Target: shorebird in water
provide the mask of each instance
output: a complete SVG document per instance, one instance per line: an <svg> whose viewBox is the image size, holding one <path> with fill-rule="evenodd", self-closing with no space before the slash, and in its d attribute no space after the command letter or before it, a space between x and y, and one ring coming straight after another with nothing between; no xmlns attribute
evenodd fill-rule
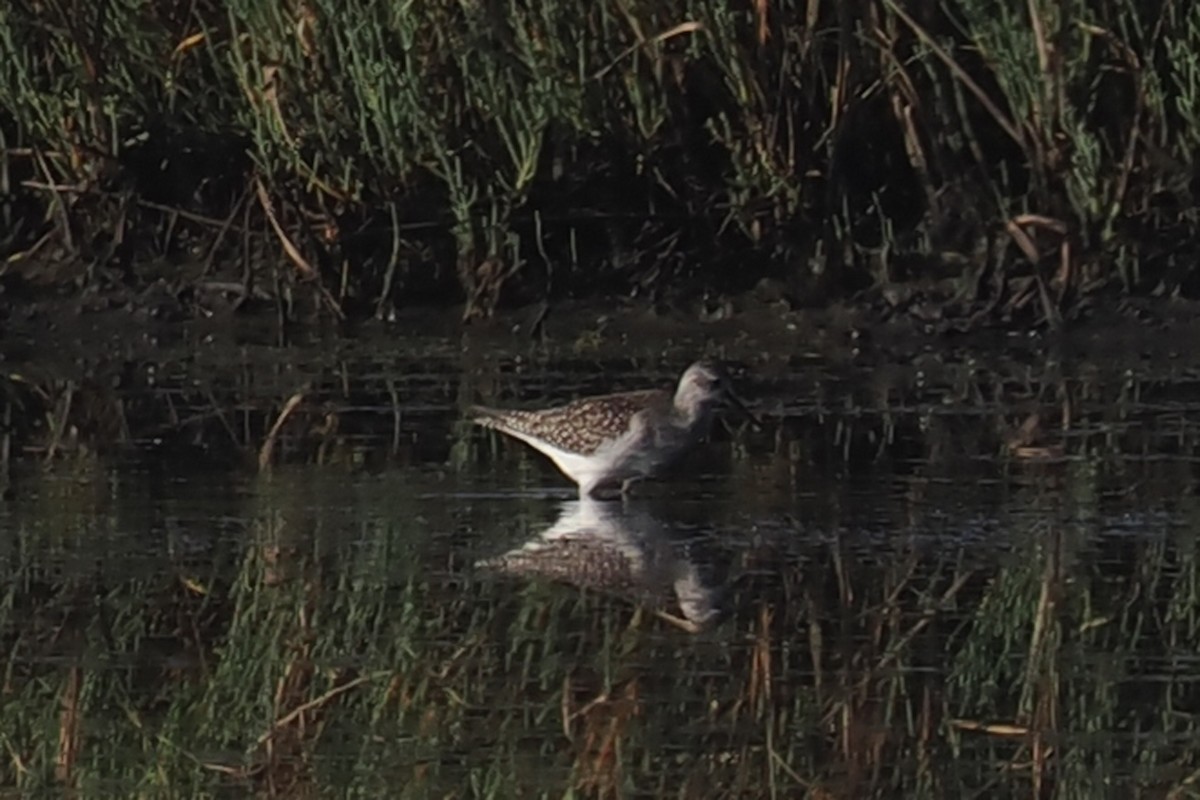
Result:
<svg viewBox="0 0 1200 800"><path fill-rule="evenodd" d="M549 457L562 472L578 484L581 497L593 496L598 490L619 487L623 495L634 481L659 474L708 433L714 416L721 408L731 408L757 424L750 412L732 391L727 373L715 362L698 361L686 369L673 392L661 389L617 393L579 399L565 405L541 410L503 410L476 406L471 409L476 423L519 439Z"/></svg>

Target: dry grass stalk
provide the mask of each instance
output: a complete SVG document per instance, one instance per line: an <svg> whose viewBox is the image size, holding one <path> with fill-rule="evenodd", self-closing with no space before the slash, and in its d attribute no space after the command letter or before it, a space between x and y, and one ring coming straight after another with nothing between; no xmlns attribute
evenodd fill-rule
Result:
<svg viewBox="0 0 1200 800"><path fill-rule="evenodd" d="M55 765L55 778L61 785L70 786L74 784L74 768L79 755L81 722L80 699L83 675L81 667L73 666L68 670L60 701L59 743Z"/></svg>

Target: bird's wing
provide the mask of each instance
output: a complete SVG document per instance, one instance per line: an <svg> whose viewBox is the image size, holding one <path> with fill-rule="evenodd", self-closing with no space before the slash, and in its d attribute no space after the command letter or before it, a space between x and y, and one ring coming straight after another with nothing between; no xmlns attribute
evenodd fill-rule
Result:
<svg viewBox="0 0 1200 800"><path fill-rule="evenodd" d="M541 410L500 410L478 407L473 408L476 423L508 433L517 433L538 438L559 449L582 455L592 455L603 443L627 433L635 415L650 406L670 401L669 393L660 390L647 390L580 399L559 407Z"/></svg>

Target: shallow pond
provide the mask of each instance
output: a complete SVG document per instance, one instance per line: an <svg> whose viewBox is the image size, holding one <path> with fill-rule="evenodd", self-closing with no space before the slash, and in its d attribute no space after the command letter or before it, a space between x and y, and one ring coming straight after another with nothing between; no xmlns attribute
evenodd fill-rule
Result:
<svg viewBox="0 0 1200 800"><path fill-rule="evenodd" d="M582 335L563 345L531 345L518 338L360 335L276 347L267 337L208 332L156 340L157 357L115 349L101 359L38 362L68 425L13 457L10 499L0 507L0 639L3 643L0 785L23 795L225 795L443 797L1194 797L1200 785L1200 566L1197 549L1200 371L1174 357L1081 356L1030 343L824 356L784 344L719 348L708 335L606 348ZM668 385L694 355L725 355L763 429L723 424L674 475L643 485L625 502L584 503L546 460L519 443L464 424L461 409L472 402L533 407L599 391ZM84 421L113 433L109 445L88 444Z"/></svg>

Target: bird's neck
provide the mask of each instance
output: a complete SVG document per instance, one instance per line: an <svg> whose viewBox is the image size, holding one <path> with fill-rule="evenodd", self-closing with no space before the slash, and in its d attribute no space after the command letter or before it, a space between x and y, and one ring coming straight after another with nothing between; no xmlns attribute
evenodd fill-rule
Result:
<svg viewBox="0 0 1200 800"><path fill-rule="evenodd" d="M685 397L676 399L675 410L677 418L685 427L692 428L707 425L712 415L712 409L708 404L696 401L695 398Z"/></svg>

